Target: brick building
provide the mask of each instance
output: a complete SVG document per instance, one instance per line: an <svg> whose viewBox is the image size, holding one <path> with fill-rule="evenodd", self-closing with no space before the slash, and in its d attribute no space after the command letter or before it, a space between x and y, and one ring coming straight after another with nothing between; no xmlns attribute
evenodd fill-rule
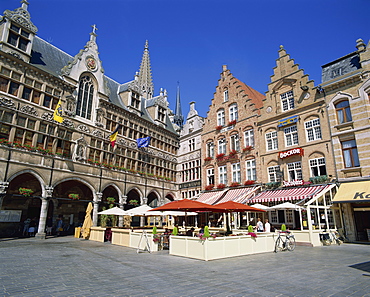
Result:
<svg viewBox="0 0 370 297"><path fill-rule="evenodd" d="M209 190L214 189L221 190L225 188L232 188L239 185L252 184L261 180L258 152L258 135L256 135L257 118L264 96L236 78L232 74L225 64L209 108L203 129L202 136L202 185ZM200 201L211 202L208 198L201 197ZM212 198L212 200L222 197L217 195Z"/></svg>
<svg viewBox="0 0 370 297"><path fill-rule="evenodd" d="M294 228L321 228L320 219L323 214L329 217L330 225L333 225L333 215L326 201L335 189L335 184L328 185L335 177L335 172L333 160L330 133L324 98L318 95L314 83L294 61L281 45L274 70L258 121L259 154L261 170L261 180L265 185L265 191L256 196L250 203L263 203L272 206L281 201L288 201L308 206L301 221L298 211L290 210L279 210L270 212L270 220L273 225L286 224ZM306 204L310 199L321 196L320 207ZM304 226L299 226L302 220Z"/></svg>
<svg viewBox="0 0 370 297"><path fill-rule="evenodd" d="M366 45L361 38L356 43L357 50L322 66L322 73L321 96L326 99L330 121L331 135L333 144L337 179L340 183L339 191L334 199L335 205L342 210L347 237L352 241L357 240L365 240L370 238L370 149L370 105L369 101L370 89L370 44Z"/></svg>

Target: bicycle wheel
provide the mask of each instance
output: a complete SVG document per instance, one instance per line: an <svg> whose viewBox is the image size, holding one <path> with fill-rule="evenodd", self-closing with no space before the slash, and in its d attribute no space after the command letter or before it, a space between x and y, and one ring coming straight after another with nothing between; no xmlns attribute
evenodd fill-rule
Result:
<svg viewBox="0 0 370 297"><path fill-rule="evenodd" d="M296 239L292 236L290 237L288 237L286 242L286 246L289 251L293 251L294 250L296 245L295 240Z"/></svg>
<svg viewBox="0 0 370 297"><path fill-rule="evenodd" d="M285 248L285 244L282 239L281 237L278 237L275 243L275 249L274 251L275 253L279 251L283 251Z"/></svg>

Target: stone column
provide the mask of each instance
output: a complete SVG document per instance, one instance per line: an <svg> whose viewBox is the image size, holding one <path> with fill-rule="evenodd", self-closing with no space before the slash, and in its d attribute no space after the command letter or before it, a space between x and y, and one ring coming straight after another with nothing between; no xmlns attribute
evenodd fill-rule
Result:
<svg viewBox="0 0 370 297"><path fill-rule="evenodd" d="M103 193L99 192L96 192L96 195L93 202L93 226L96 227L98 222L98 211L99 203L100 203L102 199Z"/></svg>
<svg viewBox="0 0 370 297"><path fill-rule="evenodd" d="M45 196L41 198L42 203L41 206L40 216L39 220L38 231L35 236L36 239L45 239L46 237L45 229L48 210L49 198L52 197L53 189L53 187L49 186L50 187L45 187L45 192L42 194Z"/></svg>
<svg viewBox="0 0 370 297"><path fill-rule="evenodd" d="M119 200L119 207L122 209L124 209L124 205L126 204L127 200L127 196L123 195L122 195ZM119 220L118 225L119 227L123 227L123 223L124 219L123 216L119 216Z"/></svg>
<svg viewBox="0 0 370 297"><path fill-rule="evenodd" d="M0 211L2 207L3 200L6 194L8 186L9 186L9 182L0 182Z"/></svg>

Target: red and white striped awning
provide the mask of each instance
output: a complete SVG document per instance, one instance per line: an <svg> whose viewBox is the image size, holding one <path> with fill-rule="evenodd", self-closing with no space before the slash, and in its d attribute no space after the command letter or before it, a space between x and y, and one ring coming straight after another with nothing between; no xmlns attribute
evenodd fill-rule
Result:
<svg viewBox="0 0 370 297"><path fill-rule="evenodd" d="M243 188L233 189L229 190L221 200L217 202L217 204L220 203L224 202L231 201L242 203L241 201L243 201L248 200L245 198L249 198L251 193L255 191L256 189L256 187L251 187L247 188Z"/></svg>
<svg viewBox="0 0 370 297"><path fill-rule="evenodd" d="M209 192L203 193L196 201L202 202L205 203L212 205L218 200L219 200L226 191L227 190L222 190L224 191L219 191Z"/></svg>
<svg viewBox="0 0 370 297"><path fill-rule="evenodd" d="M274 190L270 190L262 192L253 198L248 201L248 203L270 202L277 201L297 200L301 200L305 199L310 198L324 190L324 189L331 185L319 185L315 186L284 189Z"/></svg>

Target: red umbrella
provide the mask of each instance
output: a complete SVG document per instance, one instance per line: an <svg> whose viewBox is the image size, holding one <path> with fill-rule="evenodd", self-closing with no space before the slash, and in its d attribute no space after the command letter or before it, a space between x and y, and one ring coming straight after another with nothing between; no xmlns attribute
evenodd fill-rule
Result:
<svg viewBox="0 0 370 297"><path fill-rule="evenodd" d="M220 211L214 206L197 201L193 200L185 199L181 199L183 200L179 200L173 201L159 207L155 208L149 211L167 211L176 210L185 211L185 225L186 223L186 212L190 211L197 212L209 212L216 211L214 212Z"/></svg>
<svg viewBox="0 0 370 297"><path fill-rule="evenodd" d="M265 212L265 210L259 209L251 206L236 202L232 201L228 201L226 202L225 202L214 205L214 207L218 209L218 210L214 211L221 212L243 212L247 211L254 212Z"/></svg>
<svg viewBox="0 0 370 297"><path fill-rule="evenodd" d="M212 211L216 212L220 211L219 209L214 206L204 203L193 200L185 199L181 199L183 200L178 200L170 202L166 204L150 210L151 211L161 211L178 210L187 212L188 211L195 211L193 212L202 211L206 211L210 212Z"/></svg>

